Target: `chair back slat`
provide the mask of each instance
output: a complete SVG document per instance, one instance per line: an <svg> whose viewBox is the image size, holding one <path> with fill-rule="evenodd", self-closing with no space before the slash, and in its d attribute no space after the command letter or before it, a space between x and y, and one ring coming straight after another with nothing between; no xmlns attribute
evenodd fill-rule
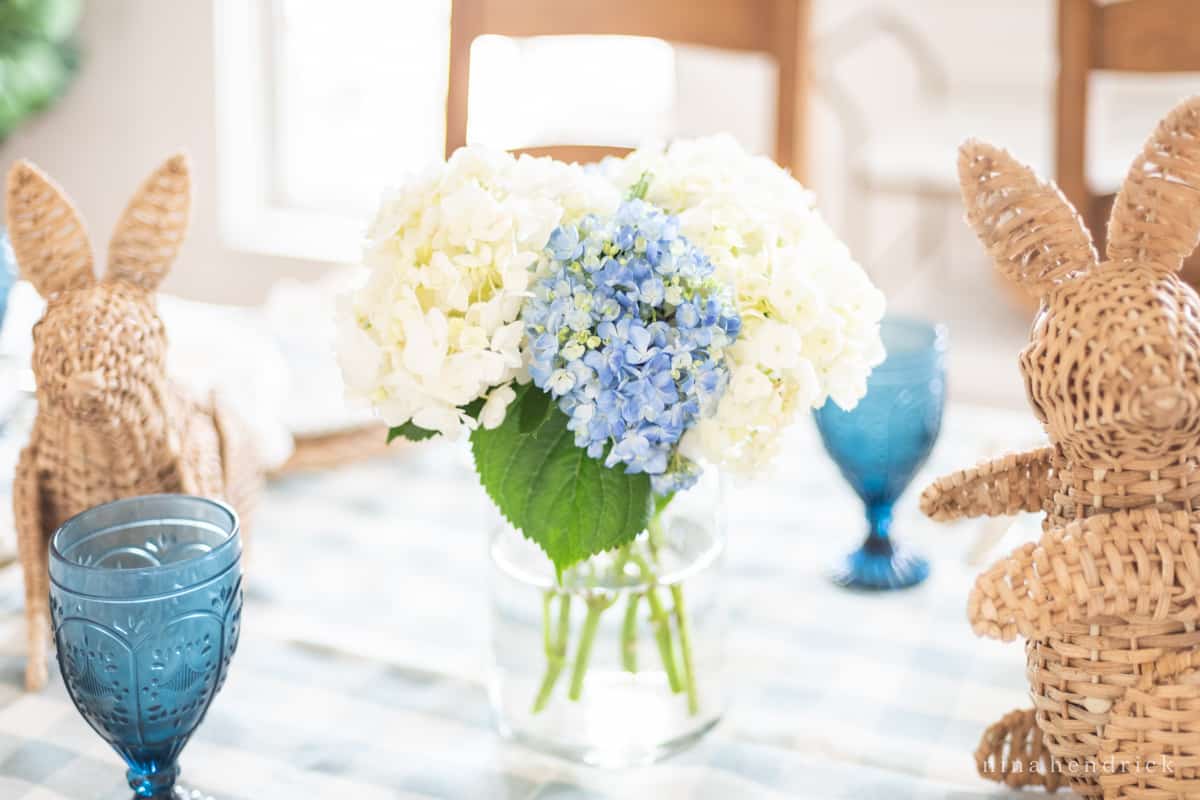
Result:
<svg viewBox="0 0 1200 800"><path fill-rule="evenodd" d="M468 91L472 42L481 35L491 34L518 37L576 35L626 35L659 38L672 43L704 46L718 49L764 53L772 57L779 69L775 109L775 160L803 180L808 85L807 52L811 0L454 0L452 4L449 82L446 119L446 156L466 143ZM625 148L587 146L584 142L522 149L581 163L628 152Z"/></svg>
<svg viewBox="0 0 1200 800"><path fill-rule="evenodd" d="M1124 0L1106 3L1101 0L1058 0L1058 44L1059 66L1055 104L1056 183L1088 223L1100 252L1104 251L1107 222L1113 197L1094 190L1086 173L1089 75L1094 71L1149 73L1200 71L1200 3L1195 0ZM1186 279L1200 278L1200 273L1190 261L1183 272Z"/></svg>
<svg viewBox="0 0 1200 800"><path fill-rule="evenodd" d="M1126 72L1181 72L1200 71L1200 5L1194 0L1129 0L1096 8L1094 14L1092 68Z"/></svg>
<svg viewBox="0 0 1200 800"><path fill-rule="evenodd" d="M589 145L552 145L543 146L516 148L511 151L515 154L527 154L533 156L548 156L564 162L585 164L597 162L609 156L622 157L630 152L631 148Z"/></svg>
<svg viewBox="0 0 1200 800"><path fill-rule="evenodd" d="M481 23L487 33L517 37L578 34L648 36L673 42L733 50L766 51L771 48L770 0L749 0L743 3L724 0L599 0L566 3L562 0L526 0L493 2L479 2Z"/></svg>

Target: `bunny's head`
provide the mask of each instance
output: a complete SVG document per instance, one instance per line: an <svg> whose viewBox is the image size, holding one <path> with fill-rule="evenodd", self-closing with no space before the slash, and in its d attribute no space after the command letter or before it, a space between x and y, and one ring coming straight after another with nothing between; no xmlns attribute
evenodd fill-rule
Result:
<svg viewBox="0 0 1200 800"><path fill-rule="evenodd" d="M92 247L79 215L61 189L34 165L20 160L9 171L7 187L7 225L22 277L31 282L48 303L44 316L34 328L34 365L40 407L88 424L103 425L120 417L122 410L144 408L147 396L158 392L165 375L166 331L155 310L154 292L173 261L186 233L191 196L187 158L177 154L154 171L136 192L119 221L110 242L107 272L101 281L94 275Z"/></svg>
<svg viewBox="0 0 1200 800"><path fill-rule="evenodd" d="M1101 261L1079 216L1054 185L1043 182L1001 149L970 140L960 149L959 172L968 219L1004 274L1040 298L1042 303L1020 361L1030 403L1050 436L1072 459L1088 463L1152 468L1200 449L1200 297L1176 275L1200 234L1200 98L1193 98L1174 109L1160 124L1135 161L1114 205L1109 225L1106 261Z"/></svg>

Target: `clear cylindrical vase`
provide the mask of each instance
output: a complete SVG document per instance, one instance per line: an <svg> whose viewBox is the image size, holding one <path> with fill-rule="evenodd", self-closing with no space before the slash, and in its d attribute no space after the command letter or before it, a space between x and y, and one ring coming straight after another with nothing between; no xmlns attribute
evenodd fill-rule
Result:
<svg viewBox="0 0 1200 800"><path fill-rule="evenodd" d="M725 541L721 478L715 469L707 469L696 486L673 497L654 514L647 530L628 546L601 553L565 571L559 582L552 564L539 547L497 518L490 541L492 569L492 662L489 692L500 733L543 751L597 766L620 767L654 762L693 744L717 724L726 706L725 648L726 616L719 578Z"/></svg>

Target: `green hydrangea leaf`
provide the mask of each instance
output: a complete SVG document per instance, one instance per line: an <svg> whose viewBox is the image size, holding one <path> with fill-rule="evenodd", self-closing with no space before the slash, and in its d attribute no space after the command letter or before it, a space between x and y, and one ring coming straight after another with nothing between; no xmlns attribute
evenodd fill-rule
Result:
<svg viewBox="0 0 1200 800"><path fill-rule="evenodd" d="M426 440L438 435L438 431L421 428L410 421L398 426L393 426L388 429L387 440L388 445L396 439L401 438L411 442L417 442Z"/></svg>
<svg viewBox="0 0 1200 800"><path fill-rule="evenodd" d="M536 432L546 420L551 406L551 398L549 394L543 391L535 389L525 395L520 405L519 432L525 434Z"/></svg>
<svg viewBox="0 0 1200 800"><path fill-rule="evenodd" d="M389 427L386 442L389 444L399 437L411 442L420 442L439 435L439 431L426 429L417 425L410 420L402 425ZM484 398L478 398L459 409L472 418L477 419L485 402Z"/></svg>
<svg viewBox="0 0 1200 800"><path fill-rule="evenodd" d="M531 385L516 388L517 396L500 426L491 430L478 429L471 434L472 449L482 485L507 520L525 536L539 545L552 561L560 577L564 569L595 554L627 544L646 528L652 506L649 477L644 474L627 474L622 467L611 469L575 445L573 433L566 428L568 417L552 403L545 403L544 419L536 428L522 433L522 421L525 403L540 403L541 390Z"/></svg>

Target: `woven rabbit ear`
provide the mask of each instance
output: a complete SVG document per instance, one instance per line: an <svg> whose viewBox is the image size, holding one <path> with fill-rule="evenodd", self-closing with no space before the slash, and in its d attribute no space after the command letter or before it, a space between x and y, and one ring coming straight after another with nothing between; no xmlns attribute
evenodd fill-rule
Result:
<svg viewBox="0 0 1200 800"><path fill-rule="evenodd" d="M9 171L7 183L6 221L15 256L22 276L31 283L43 297L49 298L67 290L85 287L95 282L92 250L84 224L68 197L53 181L32 163L22 160L15 163Z"/></svg>
<svg viewBox="0 0 1200 800"><path fill-rule="evenodd" d="M168 272L186 235L189 219L191 195L189 166L186 155L176 154L161 165L148 177L134 195L118 222L109 245L107 280L126 282L151 290L156 288Z"/></svg>
<svg viewBox="0 0 1200 800"><path fill-rule="evenodd" d="M958 165L961 188L968 220L1002 272L1033 295L1045 295L1052 286L1091 268L1097 261L1096 252L1090 236L1076 211L1054 185L1039 180L1029 168L1015 160L1005 151L983 142L969 140L960 147Z"/></svg>
<svg viewBox="0 0 1200 800"><path fill-rule="evenodd" d="M1114 204L1109 224L1107 254L1110 259L1158 265L1169 271L1179 270L1184 260L1195 248L1200 230L1200 97L1193 97L1176 106L1159 124L1134 162Z"/></svg>

